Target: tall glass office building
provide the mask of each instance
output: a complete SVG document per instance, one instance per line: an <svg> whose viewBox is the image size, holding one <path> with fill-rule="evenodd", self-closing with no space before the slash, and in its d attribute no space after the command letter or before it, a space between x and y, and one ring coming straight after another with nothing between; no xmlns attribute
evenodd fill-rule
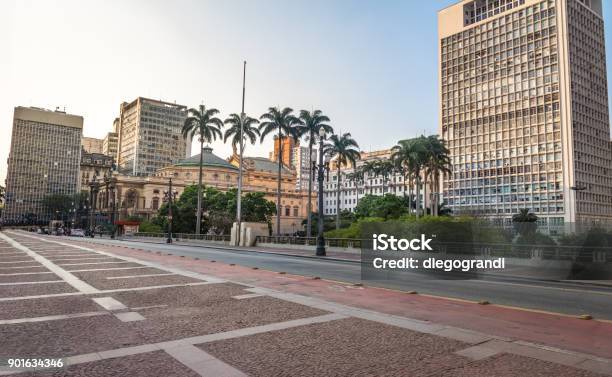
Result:
<svg viewBox="0 0 612 377"><path fill-rule="evenodd" d="M440 134L447 142L452 158L452 172L444 177L442 190L445 199L455 213L476 213L508 223L521 208L529 208L545 223L555 225L612 221L612 144L610 140L602 0L476 0L457 3L439 12L439 56Z"/></svg>

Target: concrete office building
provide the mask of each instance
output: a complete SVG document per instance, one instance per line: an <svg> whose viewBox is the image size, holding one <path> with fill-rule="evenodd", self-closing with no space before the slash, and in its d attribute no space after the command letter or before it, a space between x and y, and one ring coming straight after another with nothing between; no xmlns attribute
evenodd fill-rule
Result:
<svg viewBox="0 0 612 377"><path fill-rule="evenodd" d="M109 132L105 137L103 140L102 151L102 153L115 159L117 158L117 156L118 134L114 132Z"/></svg>
<svg viewBox="0 0 612 377"><path fill-rule="evenodd" d="M52 219L54 214L47 213L42 203L44 197L51 194L73 195L79 193L79 171L83 117L62 112L30 107L15 107L6 184L6 206L2 216L5 222L23 222L46 221Z"/></svg>
<svg viewBox="0 0 612 377"><path fill-rule="evenodd" d="M466 0L439 11L440 134L451 151L452 173L443 179L443 194L454 213L475 212L510 224L512 215L522 208L528 208L540 218L541 222L551 225L574 223L608 222L612 220L612 163L602 8L602 0Z"/></svg>
<svg viewBox="0 0 612 377"><path fill-rule="evenodd" d="M296 190L307 191L311 177L310 173L311 169L309 163L308 147L303 147L298 145L292 148L292 157L291 159L293 164L292 168L296 170ZM312 187L313 191L316 191L316 183L313 183ZM313 148L313 152L314 152L316 156L316 148Z"/></svg>
<svg viewBox="0 0 612 377"><path fill-rule="evenodd" d="M82 137L82 146L84 150L88 153L95 153L99 154L102 153L103 149L103 139L99 139L91 137Z"/></svg>
<svg viewBox="0 0 612 377"><path fill-rule="evenodd" d="M191 141L183 138L181 131L187 116L187 106L139 97L130 103L122 103L120 109L120 115L117 127L118 140L117 153L117 164L120 171L125 174L145 176L152 175L156 170L175 163L191 155Z"/></svg>

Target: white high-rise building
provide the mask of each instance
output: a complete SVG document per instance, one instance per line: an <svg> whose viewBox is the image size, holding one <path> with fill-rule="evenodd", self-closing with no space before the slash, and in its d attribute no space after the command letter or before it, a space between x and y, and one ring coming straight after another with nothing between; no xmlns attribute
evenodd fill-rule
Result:
<svg viewBox="0 0 612 377"><path fill-rule="evenodd" d="M443 194L454 213L475 212L507 223L521 208L528 208L540 218L541 222L555 225L612 221L612 162L604 38L604 25L601 0L465 0L439 11L439 48L440 134L451 151L452 173L443 179Z"/></svg>

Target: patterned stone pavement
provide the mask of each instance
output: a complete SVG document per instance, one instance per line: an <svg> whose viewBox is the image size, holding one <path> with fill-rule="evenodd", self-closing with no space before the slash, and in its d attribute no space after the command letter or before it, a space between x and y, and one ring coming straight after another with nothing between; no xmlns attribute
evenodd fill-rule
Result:
<svg viewBox="0 0 612 377"><path fill-rule="evenodd" d="M198 272L211 261L182 259L174 256L156 256L143 250L127 255L117 246L89 244L59 237L46 237L24 232L9 231L0 233L0 375L37 376L386 376L612 376L612 363L609 359L513 341L477 332L354 307L304 294L294 294L245 283L269 272L242 269L240 282L219 274ZM33 370L7 367L7 359L36 359L61 358L64 367ZM283 284L305 288L311 279L287 278Z"/></svg>

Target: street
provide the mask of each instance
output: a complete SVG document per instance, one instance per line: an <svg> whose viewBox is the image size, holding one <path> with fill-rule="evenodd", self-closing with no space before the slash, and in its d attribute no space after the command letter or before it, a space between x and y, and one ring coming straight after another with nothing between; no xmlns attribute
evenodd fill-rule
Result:
<svg viewBox="0 0 612 377"><path fill-rule="evenodd" d="M413 281L416 294L355 284L359 279L359 264L201 247L45 236L16 231L0 232L0 375L41 376L487 376L612 376L612 324L610 320L609 292L603 288L548 284L538 285L488 281ZM7 366L9 360L60 359L64 367L35 371ZM494 305L479 305L469 301L487 298L494 304L522 306L531 310ZM596 320L584 321L574 316L589 310Z"/></svg>

